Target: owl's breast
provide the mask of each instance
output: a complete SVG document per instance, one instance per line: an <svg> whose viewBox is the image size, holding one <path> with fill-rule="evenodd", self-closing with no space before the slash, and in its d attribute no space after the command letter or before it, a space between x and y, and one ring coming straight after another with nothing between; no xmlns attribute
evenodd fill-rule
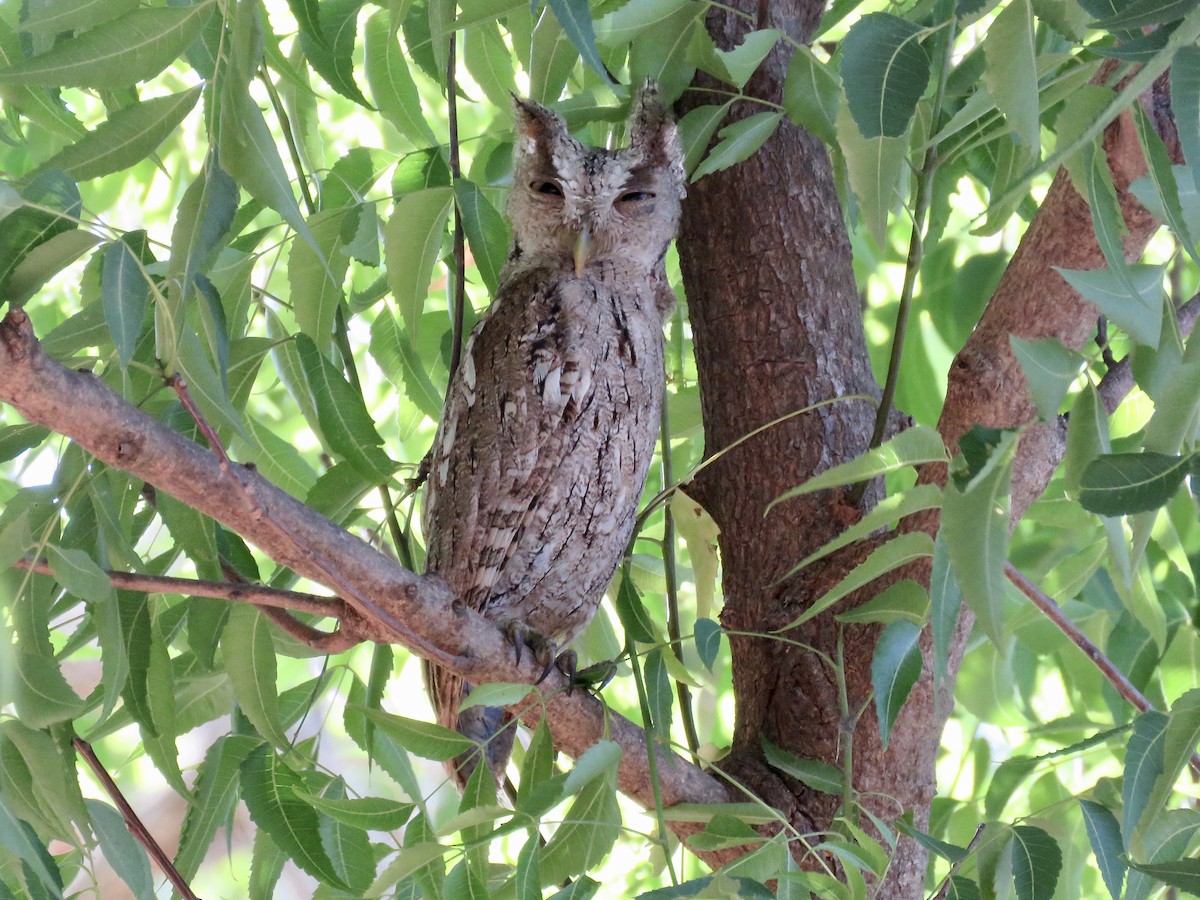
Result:
<svg viewBox="0 0 1200 900"><path fill-rule="evenodd" d="M466 602L496 619L519 617L536 630L563 642L572 639L591 617L627 543L657 436L663 379L662 332L650 287L620 289L601 280L565 276L507 282L493 307L476 326L451 393L435 445L425 515L430 568L441 573Z"/></svg>

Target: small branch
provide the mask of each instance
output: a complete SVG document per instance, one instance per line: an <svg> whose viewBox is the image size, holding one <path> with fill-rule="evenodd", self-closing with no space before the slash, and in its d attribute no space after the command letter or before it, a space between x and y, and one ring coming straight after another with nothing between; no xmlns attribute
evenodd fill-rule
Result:
<svg viewBox="0 0 1200 900"><path fill-rule="evenodd" d="M949 871L943 880L941 887L935 896L934 900L945 900L951 882L951 878L955 875L961 866L963 861L976 849L987 827L987 823L983 823L978 826L972 839L966 848L968 852L967 856L957 862L953 863Z"/></svg>
<svg viewBox="0 0 1200 900"><path fill-rule="evenodd" d="M84 760L121 814L129 831L163 872L178 894L187 900L200 900L175 867L170 858L147 829L97 757L91 745L76 736L72 741L75 750Z"/></svg>
<svg viewBox="0 0 1200 900"><path fill-rule="evenodd" d="M1065 616L1058 604L1035 585L1010 563L1006 563L1005 572L1008 579L1070 640L1088 657L1105 678L1123 698L1142 713L1156 708L1079 628ZM1192 753L1190 765L1193 771L1200 776L1200 754Z"/></svg>
<svg viewBox="0 0 1200 900"><path fill-rule="evenodd" d="M100 461L131 474L243 537L280 565L338 592L345 604L344 632L357 638L402 645L477 683L494 681L536 683L544 673L531 655L516 663L508 640L497 626L458 600L439 576L419 576L265 480L254 468L232 464L227 476L213 454L131 404L92 374L68 369L43 352L24 310L12 308L0 323L0 401L9 404L29 422L45 426L65 436ZM557 748L576 758L602 738L613 741L622 749L617 785L643 807L653 808L657 792L665 807L684 802L707 803L728 802L730 792L714 776L675 754L655 747L651 760L642 728L607 710L583 690L567 695L567 680L555 671L541 683L542 701L514 710L533 725L545 714ZM676 833L686 835L700 829L696 823L670 823Z"/></svg>
<svg viewBox="0 0 1200 900"><path fill-rule="evenodd" d="M453 255L454 269L450 301L453 314L453 325L451 357L449 368L449 383L453 383L454 378L461 360L465 312L465 237L462 208L456 196L454 210ZM461 178L461 170L457 113L457 78L456 74L457 32L451 32L448 44L447 72L448 125L449 135L449 166L453 184L457 185Z"/></svg>
<svg viewBox="0 0 1200 900"><path fill-rule="evenodd" d="M1111 365L1098 386L1098 393L1107 413L1111 415L1133 388L1135 383L1130 356L1126 356L1119 361ZM1191 334L1200 315L1200 294L1197 294L1177 308L1176 319L1181 335L1186 337Z"/></svg>
<svg viewBox="0 0 1200 900"><path fill-rule="evenodd" d="M169 576L156 576L105 570L113 587L145 593L158 593L219 599L231 602L249 602L261 607L302 612L338 619L346 615L346 605L337 598L284 590L267 586L198 580ZM19 560L14 567L53 576L53 571L45 561Z"/></svg>

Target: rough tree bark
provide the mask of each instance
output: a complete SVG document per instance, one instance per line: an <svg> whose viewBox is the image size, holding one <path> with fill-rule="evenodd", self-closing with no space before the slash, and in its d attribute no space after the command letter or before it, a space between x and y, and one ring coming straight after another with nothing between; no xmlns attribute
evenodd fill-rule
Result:
<svg viewBox="0 0 1200 900"><path fill-rule="evenodd" d="M751 160L695 183L684 210L679 249L695 344L707 443L710 454L783 414L835 396L879 393L870 369L844 223L825 147L803 130L786 124ZM851 711L867 706L857 725L841 719L834 675L812 654L768 636L730 638L737 714L731 753L719 764L784 812L801 831L827 829L841 799L816 792L766 765L760 743L763 737L799 756L843 767L852 746L853 786L887 822L912 809L919 825L928 821L940 735L951 708L950 693L935 698L929 668L915 687L884 751L870 698L870 666L879 628L853 625L844 631L844 666ZM781 585L777 578L874 504L871 491L856 510L839 490L797 497L763 516L769 501L814 474L864 451L871 431L873 409L860 401L834 404L774 427L707 467L689 490L720 525L726 629L762 634L787 624L853 568L862 554L844 553L820 561ZM1098 268L1105 262L1090 233L1088 208L1061 171L975 332L953 365L941 431L949 448L976 422L1012 429L1037 418L1007 336L1054 337L1077 349L1093 334L1098 313L1049 267ZM1109 126L1104 142L1128 228L1126 256L1136 259L1159 224L1128 193L1128 184L1146 171L1128 115ZM1044 489L1065 448L1065 422L1030 428L1022 442L1013 479L1013 524ZM927 856L915 842L904 840L894 860L881 897L921 897ZM792 0L769 5L765 27L778 27L800 41L812 33L823 7L813 0ZM714 8L706 24L719 47L732 47L752 28L758 3L734 2L750 19ZM787 637L837 658L838 628L828 613L787 632ZM778 49L746 88L747 93L778 103L788 58ZM1179 151L1164 109L1165 86L1143 101L1176 159ZM972 619L964 615L952 653L951 676L956 672ZM910 518L907 528L937 532L937 514ZM928 564L893 573L889 581L911 576L928 584ZM944 465L924 477L944 481Z"/></svg>

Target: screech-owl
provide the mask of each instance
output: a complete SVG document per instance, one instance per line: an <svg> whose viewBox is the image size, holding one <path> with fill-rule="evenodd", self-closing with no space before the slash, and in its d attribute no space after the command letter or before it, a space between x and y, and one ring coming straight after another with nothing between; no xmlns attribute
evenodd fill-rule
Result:
<svg viewBox="0 0 1200 900"><path fill-rule="evenodd" d="M629 147L617 150L586 147L572 137L560 115L530 100L514 99L513 187L506 206L514 238L493 302L472 331L450 389L431 455L423 518L428 571L440 573L463 602L516 633L526 629L563 648L588 625L627 545L658 432L664 379L662 322L675 300L665 276L664 257L677 228L686 179L676 127L652 83L634 96L627 128ZM449 672L427 664L427 682L439 722L487 745L486 758L499 783L511 749L513 730L503 709L474 707L456 715L462 696L471 687ZM474 766L474 753L455 761L453 774L460 787Z"/></svg>

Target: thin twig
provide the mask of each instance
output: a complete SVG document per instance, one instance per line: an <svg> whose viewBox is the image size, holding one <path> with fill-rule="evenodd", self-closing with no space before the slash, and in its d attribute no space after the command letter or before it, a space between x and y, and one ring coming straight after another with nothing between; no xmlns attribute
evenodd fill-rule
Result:
<svg viewBox="0 0 1200 900"><path fill-rule="evenodd" d="M1100 382L1097 391L1105 410L1111 415L1134 386L1134 378L1130 356L1126 356L1110 367ZM1191 334L1200 315L1200 294L1197 294L1181 305L1176 312L1176 320L1181 335L1185 337Z"/></svg>
<svg viewBox="0 0 1200 900"><path fill-rule="evenodd" d="M121 814L130 833L142 845L176 890L186 900L200 900L175 867L171 859L152 836L99 760L90 744L80 738L76 737L71 740L75 750L84 760Z"/></svg>
<svg viewBox="0 0 1200 900"><path fill-rule="evenodd" d="M1010 563L1006 563L1005 572L1008 579L1070 640L1087 656L1105 678L1123 698L1141 712L1157 709L1083 632L1065 616L1058 604L1035 585ZM1200 755L1192 753L1190 765L1194 773L1200 774Z"/></svg>
<svg viewBox="0 0 1200 900"><path fill-rule="evenodd" d="M465 313L465 237L462 208L456 193L454 209L453 255L454 269L450 301L453 314L453 328L449 380L452 384L461 359ZM447 71L448 126L449 134L449 166L453 184L457 185L461 178L461 170L457 113L457 79L456 75L457 37L455 32L450 33L448 45Z"/></svg>
<svg viewBox="0 0 1200 900"><path fill-rule="evenodd" d="M217 458L223 472L227 475L231 475L231 462L216 432L207 421L191 397L187 384L179 374L175 374L166 379L166 383L176 394L180 402L191 416L208 444L211 451Z"/></svg>
<svg viewBox="0 0 1200 900"><path fill-rule="evenodd" d="M341 618L345 613L345 604L338 598L284 590L267 586L198 580L169 576L156 576L110 570L104 570L114 588L146 593L157 593L218 599L234 602L249 602L258 606L297 611L333 618ZM45 561L19 560L14 567L53 576L54 572Z"/></svg>
<svg viewBox="0 0 1200 900"><path fill-rule="evenodd" d="M945 900L951 879L961 866L963 862L978 845L983 834L988 826L987 823L983 823L978 826L972 839L967 846L967 854L957 862L953 863L949 871L943 880L940 890L937 893L934 900Z"/></svg>
<svg viewBox="0 0 1200 900"><path fill-rule="evenodd" d="M317 212L317 205L311 193L299 150L291 124L285 108L271 79L268 75L265 66L260 66L257 74L265 88L274 112L280 123L281 131L295 170L302 197L309 216Z"/></svg>

